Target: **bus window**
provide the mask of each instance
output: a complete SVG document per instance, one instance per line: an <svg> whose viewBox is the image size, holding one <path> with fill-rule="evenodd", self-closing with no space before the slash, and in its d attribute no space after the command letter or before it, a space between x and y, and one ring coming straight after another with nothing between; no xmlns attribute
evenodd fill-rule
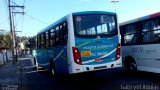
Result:
<svg viewBox="0 0 160 90"><path fill-rule="evenodd" d="M48 31L44 34L46 34L46 47L49 47L49 35Z"/></svg>
<svg viewBox="0 0 160 90"><path fill-rule="evenodd" d="M45 48L45 33L42 33L41 36L41 48Z"/></svg>
<svg viewBox="0 0 160 90"><path fill-rule="evenodd" d="M126 34L129 34L136 33L136 25L129 25L131 26L127 26L126 29Z"/></svg>
<svg viewBox="0 0 160 90"><path fill-rule="evenodd" d="M156 34L157 32L158 42L160 42L160 18L158 18L158 23L157 30Z"/></svg>
<svg viewBox="0 0 160 90"><path fill-rule="evenodd" d="M55 44L56 46L59 45L60 41L59 43L60 39L59 41L60 37L59 39L60 35L59 34L59 26L56 27L55 35L56 33L55 38Z"/></svg>
<svg viewBox="0 0 160 90"><path fill-rule="evenodd" d="M60 46L63 46L63 26L61 24L59 27L59 40L58 41Z"/></svg>
<svg viewBox="0 0 160 90"><path fill-rule="evenodd" d="M41 48L41 35L38 35L37 38L37 47L40 48Z"/></svg>
<svg viewBox="0 0 160 90"><path fill-rule="evenodd" d="M122 38L121 40L121 44L124 45L125 43L124 42L124 38L125 26L121 26L120 29L120 34Z"/></svg>
<svg viewBox="0 0 160 90"><path fill-rule="evenodd" d="M137 34L136 25L130 25L125 27L124 40L124 44L136 44L137 42Z"/></svg>
<svg viewBox="0 0 160 90"><path fill-rule="evenodd" d="M50 31L50 45L51 47L55 45L55 31L56 30L52 29Z"/></svg>
<svg viewBox="0 0 160 90"><path fill-rule="evenodd" d="M152 24L152 29L154 30L153 33L152 40L156 41L154 42L159 42L160 40L160 22L159 24L160 20L158 19L157 19L153 21Z"/></svg>
<svg viewBox="0 0 160 90"><path fill-rule="evenodd" d="M158 24L158 20L155 19L155 20L144 22L142 25L142 29L143 41L144 43L157 42L159 41L159 32L158 28L159 28Z"/></svg>
<svg viewBox="0 0 160 90"><path fill-rule="evenodd" d="M112 36L116 34L117 34L116 23L116 18L115 16L107 15L83 15L85 16L81 15L83 16L75 16L74 20L75 22L75 31L76 35L80 36L81 37L86 37L89 36L87 37L91 36L94 37L98 35L99 36L104 36L104 37L108 36Z"/></svg>
<svg viewBox="0 0 160 90"><path fill-rule="evenodd" d="M65 22L63 25L63 40L64 42L63 43L65 47L67 45L68 33L67 23Z"/></svg>
<svg viewBox="0 0 160 90"><path fill-rule="evenodd" d="M50 41L51 37L50 30L48 32L48 47L50 47L50 43L51 39Z"/></svg>

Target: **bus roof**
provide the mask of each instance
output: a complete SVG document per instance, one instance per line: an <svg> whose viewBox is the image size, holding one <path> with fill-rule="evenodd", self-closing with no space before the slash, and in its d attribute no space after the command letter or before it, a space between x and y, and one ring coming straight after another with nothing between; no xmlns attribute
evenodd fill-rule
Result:
<svg viewBox="0 0 160 90"><path fill-rule="evenodd" d="M140 21L149 19L154 18L160 16L160 12L159 12L152 14L138 18L124 22L120 23L120 26L129 24Z"/></svg>
<svg viewBox="0 0 160 90"><path fill-rule="evenodd" d="M72 14L75 15L81 15L94 14L107 14L116 15L116 13L103 11L86 11L82 12L76 12Z"/></svg>
<svg viewBox="0 0 160 90"><path fill-rule="evenodd" d="M103 11L85 11L83 12L78 12L72 13L70 14L77 15L81 15L94 14L105 14L116 15L116 13ZM65 15L64 17L54 23L53 23L47 27L43 29L39 32L38 31L37 35L42 33L50 29L54 26L60 23L61 22L68 20L67 19L67 17Z"/></svg>

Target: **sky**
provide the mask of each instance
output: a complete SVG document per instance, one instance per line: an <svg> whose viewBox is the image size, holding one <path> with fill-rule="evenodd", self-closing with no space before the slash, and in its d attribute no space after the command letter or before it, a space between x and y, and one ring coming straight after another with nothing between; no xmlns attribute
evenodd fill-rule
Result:
<svg viewBox="0 0 160 90"><path fill-rule="evenodd" d="M10 1L14 2L19 5L23 5L25 6L24 10L25 14L24 15L20 14L14 14L14 18L15 30L17 31L21 31L22 32L17 32L15 33L19 36L34 36L40 31L44 28L53 23L64 16L68 14L73 12L90 11L102 11L115 12L115 7L114 3L110 2L110 0L12 0ZM151 14L158 12L160 12L160 0L119 0L118 4L117 2L116 5L116 12L118 15L118 19L119 23L133 19ZM4 30L8 31L10 30L9 23L9 18L7 0L0 0L0 30ZM16 9L16 10L21 11L23 10L17 8Z"/></svg>

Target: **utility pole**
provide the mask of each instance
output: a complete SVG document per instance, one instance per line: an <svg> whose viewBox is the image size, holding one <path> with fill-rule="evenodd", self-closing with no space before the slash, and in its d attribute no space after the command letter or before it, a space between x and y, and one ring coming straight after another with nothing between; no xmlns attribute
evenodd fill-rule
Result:
<svg viewBox="0 0 160 90"><path fill-rule="evenodd" d="M16 4L17 5L11 5L11 0L8 0L9 13L10 23L10 29L12 41L12 53L13 63L14 65L17 61L17 56L16 43L16 37L14 23L14 18L13 13L19 13L24 14L24 10L23 12L14 12L13 9L15 10L15 8L20 8L24 9L24 6L20 6ZM15 4L15 3L14 2L14 4Z"/></svg>
<svg viewBox="0 0 160 90"><path fill-rule="evenodd" d="M10 29L12 42L12 52L13 64L15 64L16 60L14 47L15 43L14 45L15 40L14 33L13 35L14 31L14 30L13 26L14 28L13 21L13 16L11 10L12 12L10 5L11 7L10 0L8 0L9 13L10 23Z"/></svg>
<svg viewBox="0 0 160 90"><path fill-rule="evenodd" d="M117 9L116 4L117 2L118 4L119 0L109 0L114 3L114 8L116 13L117 13Z"/></svg>

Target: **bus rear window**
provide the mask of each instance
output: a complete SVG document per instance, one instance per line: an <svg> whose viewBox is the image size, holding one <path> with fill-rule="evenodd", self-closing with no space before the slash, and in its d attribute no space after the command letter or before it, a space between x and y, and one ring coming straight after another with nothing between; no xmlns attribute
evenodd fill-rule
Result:
<svg viewBox="0 0 160 90"><path fill-rule="evenodd" d="M81 15L79 16L74 16L75 30L76 35L81 36L104 36L113 35L114 33L114 36L117 32L116 20L115 16L111 15Z"/></svg>

